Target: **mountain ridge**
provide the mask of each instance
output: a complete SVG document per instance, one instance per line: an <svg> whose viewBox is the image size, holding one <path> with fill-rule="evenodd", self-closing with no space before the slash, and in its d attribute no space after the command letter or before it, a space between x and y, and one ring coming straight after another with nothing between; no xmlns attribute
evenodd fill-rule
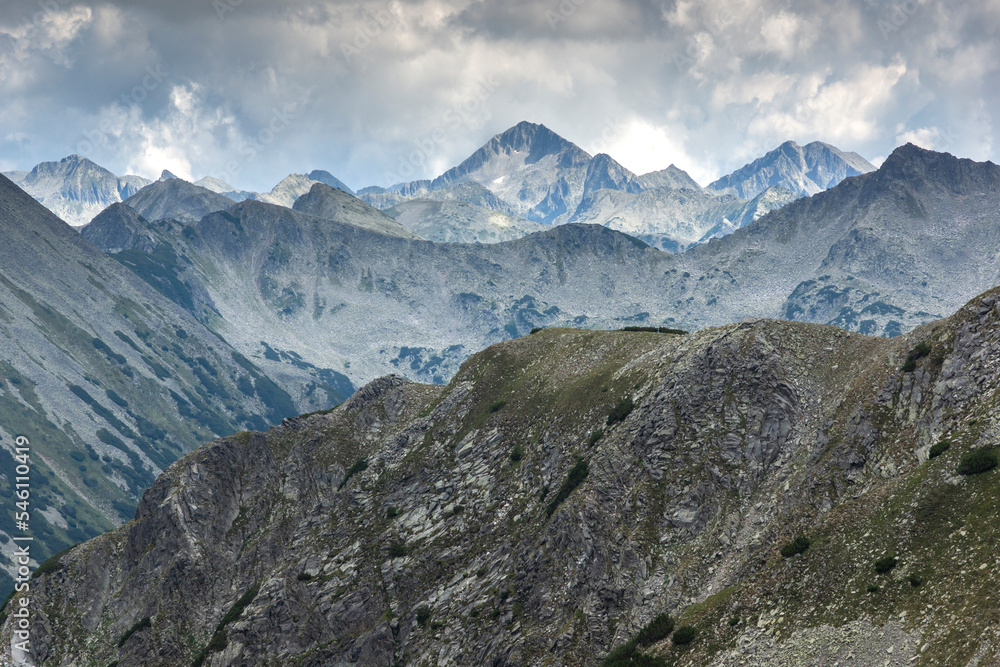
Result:
<svg viewBox="0 0 1000 667"><path fill-rule="evenodd" d="M316 665L345 663L535 664L544 660L592 666L618 646L647 655L646 664L788 665L804 658L902 666L917 661L972 665L1000 657L1000 634L990 613L1000 602L979 564L992 562L1000 524L993 506L1000 474L954 475L963 455L995 448L999 381L992 367L1000 360L1000 288L977 296L951 316L897 339L876 339L820 325L761 320L686 334L549 330L490 347L472 357L447 387L422 386L391 376L372 381L336 410L289 420L265 434L245 433L215 441L172 466L144 496L134 522L61 555L33 585L35 657L42 666L66 660L154 665L163 661L261 665L276 661ZM670 628L638 644L632 639L661 613L695 629L690 645L669 641ZM807 536L800 554L783 554L781 548ZM135 578L159 583L147 588L128 585ZM935 459L928 452L938 442L949 443Z"/></svg>

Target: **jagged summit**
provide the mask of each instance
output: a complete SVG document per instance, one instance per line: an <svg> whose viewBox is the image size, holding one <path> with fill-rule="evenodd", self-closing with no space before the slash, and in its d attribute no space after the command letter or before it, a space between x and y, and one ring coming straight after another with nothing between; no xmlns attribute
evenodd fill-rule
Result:
<svg viewBox="0 0 1000 667"><path fill-rule="evenodd" d="M831 145L816 141L800 147L795 141L786 141L775 149L732 173L710 184L709 188L721 191L729 191L745 199L750 199L758 195L771 186L780 186L802 195L812 195L832 187L845 178L875 171L875 167L856 153L843 151Z"/></svg>
<svg viewBox="0 0 1000 667"><path fill-rule="evenodd" d="M107 206L129 197L151 181L137 176L124 176L120 178L108 170L85 157L74 154L55 162L44 162L37 165L29 172L12 173L16 184L51 211L70 224L76 226L84 225Z"/></svg>
<svg viewBox="0 0 1000 667"><path fill-rule="evenodd" d="M224 210L232 206L233 200L204 188L175 177L160 180L147 186L124 202L140 215L149 220L169 218L185 221L196 221L212 212Z"/></svg>
<svg viewBox="0 0 1000 667"><path fill-rule="evenodd" d="M341 190L352 195L356 194L352 189L334 176L330 172L323 170L314 170L306 175L309 179Z"/></svg>
<svg viewBox="0 0 1000 667"><path fill-rule="evenodd" d="M294 210L310 214L325 219L352 225L387 235L410 239L418 239L419 237L387 215L341 189L321 183L315 183L308 193L299 198L293 205Z"/></svg>
<svg viewBox="0 0 1000 667"><path fill-rule="evenodd" d="M180 180L180 177L179 177L168 170L164 169L161 174L158 180L160 181L173 180L175 179Z"/></svg>

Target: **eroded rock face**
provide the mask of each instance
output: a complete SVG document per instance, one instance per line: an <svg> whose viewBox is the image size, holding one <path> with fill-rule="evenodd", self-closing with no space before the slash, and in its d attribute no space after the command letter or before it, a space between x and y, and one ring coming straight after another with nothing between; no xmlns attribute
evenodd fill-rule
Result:
<svg viewBox="0 0 1000 667"><path fill-rule="evenodd" d="M987 294L950 319L919 330L909 339L873 339L818 325L757 321L685 335L549 330L487 349L471 359L448 387L416 385L394 376L376 380L335 411L292 419L267 433L244 433L216 441L174 464L145 495L133 522L68 552L33 585L35 657L40 665L87 664L204 665L594 664L662 610L698 626L700 639L683 652L664 642L647 650L682 664L790 664L815 649L828 658L908 664L913 655L994 656L989 632L960 650L926 643L955 623L977 638L982 620L949 602L956 587L989 601L994 593L941 566L935 530L953 533L955 525L940 523L935 493L963 493L971 500L991 478L954 482L952 455L980 445L996 431L991 401L1000 349L995 296ZM793 559L782 559L777 548L796 534L811 534L814 546ZM891 547L901 560L894 573L876 576L871 563ZM926 447L950 434L955 453L926 462ZM962 543L970 563L992 553L970 537ZM588 466L582 481L566 495L564 484L583 460ZM910 369L902 364L921 340L929 349ZM986 421L974 437L961 429L974 413ZM962 496L950 495L948 508L967 512ZM919 570L927 580L919 590L905 579ZM996 519L987 516L979 532L994 531ZM148 616L149 627L126 634Z"/></svg>

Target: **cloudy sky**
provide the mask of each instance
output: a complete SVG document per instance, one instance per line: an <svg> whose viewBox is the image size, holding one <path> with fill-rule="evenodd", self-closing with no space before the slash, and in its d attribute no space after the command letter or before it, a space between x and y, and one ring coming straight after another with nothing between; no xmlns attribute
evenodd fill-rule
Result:
<svg viewBox="0 0 1000 667"><path fill-rule="evenodd" d="M828 142L878 162L905 141L975 159L1000 161L993 116L1000 105L1000 0L665 0L453 0L346 2L338 0L4 0L0 10L0 170L25 169L77 152L115 171L157 177L163 168L190 179L214 175L245 189L267 190L288 173L324 168L354 187L434 176L462 160L494 135L524 119L542 123L592 153L607 152L637 173L677 164L705 184L788 140Z"/></svg>

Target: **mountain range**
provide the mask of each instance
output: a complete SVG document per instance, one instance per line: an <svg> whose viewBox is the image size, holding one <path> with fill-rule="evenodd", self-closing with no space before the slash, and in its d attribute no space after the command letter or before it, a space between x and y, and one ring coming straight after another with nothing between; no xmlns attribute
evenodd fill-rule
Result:
<svg viewBox="0 0 1000 667"><path fill-rule="evenodd" d="M872 171L874 167L855 153L847 153L817 141L803 148L789 141L774 151L704 189L674 164L663 171L637 176L605 154L592 156L543 125L523 122L498 135L456 167L434 179L398 184L387 188L369 187L358 191L361 198L379 208L397 207L407 200L459 200L538 223L554 225L576 222L598 224L625 232L659 248L675 252L728 233L801 196L810 195L833 186L845 178ZM456 193L454 188L473 184L492 195L486 198L480 192ZM463 222L469 225L489 214L470 210ZM455 236L431 230L427 232L436 239Z"/></svg>
<svg viewBox="0 0 1000 667"><path fill-rule="evenodd" d="M674 164L661 171L636 176L605 153L594 157L542 125L523 122L496 136L461 164L435 179L398 184L389 188L367 187L358 193L362 200L405 221L430 241L487 243L510 240L538 230L538 226L580 222L600 224L631 234L658 248L675 252L728 233L793 200L834 186L844 178L874 170L862 157L816 141L802 148L792 141L704 189ZM9 176L56 213L65 212L72 224L85 224L105 207L129 197L137 188L101 198L98 203L81 203L86 186L106 191L114 176L85 159L74 156L60 163L46 163L35 168L49 176L29 178L25 172L8 172ZM244 192L216 178L207 177L193 183L235 202L254 200L290 207L317 182L354 194L351 189L327 171L316 170L306 174L291 174L267 193ZM93 174L100 183L89 184L80 174ZM165 171L160 181L176 179L175 175Z"/></svg>
<svg viewBox="0 0 1000 667"><path fill-rule="evenodd" d="M996 562L1000 377L1000 289L972 299L954 315L893 339L867 337L832 327L771 320L735 324L684 334L549 329L474 354L447 387L412 384L397 376L377 379L335 410L289 420L266 433L242 433L215 441L171 466L144 495L134 521L48 561L31 586L33 655L38 665L400 665L747 665L848 664L900 666L919 664L984 665L1000 660L1000 599L991 574ZM1 629L6 645L14 624L12 618Z"/></svg>
<svg viewBox="0 0 1000 667"><path fill-rule="evenodd" d="M445 382L471 352L538 327L569 325L604 329L635 325L696 329L754 317L772 317L832 324L863 333L892 336L949 313L978 290L986 289L1000 280L994 254L981 251L996 237L995 211L1000 203L1000 170L990 163L976 163L906 145L896 150L876 172L847 179L828 191L793 202L724 237L679 254L665 254L631 237L599 225L565 224L517 239L489 245L436 243L406 237L405 230L386 236L387 215L340 191L337 198L352 205L341 210L308 207L301 199L292 210L249 200L199 219L138 225L119 235L98 218L82 234L107 251L165 249L179 261L161 269L198 298L188 310L252 359L272 349L345 374L356 386L392 371L426 381ZM178 180L149 188L178 187L194 192L200 189Z"/></svg>

